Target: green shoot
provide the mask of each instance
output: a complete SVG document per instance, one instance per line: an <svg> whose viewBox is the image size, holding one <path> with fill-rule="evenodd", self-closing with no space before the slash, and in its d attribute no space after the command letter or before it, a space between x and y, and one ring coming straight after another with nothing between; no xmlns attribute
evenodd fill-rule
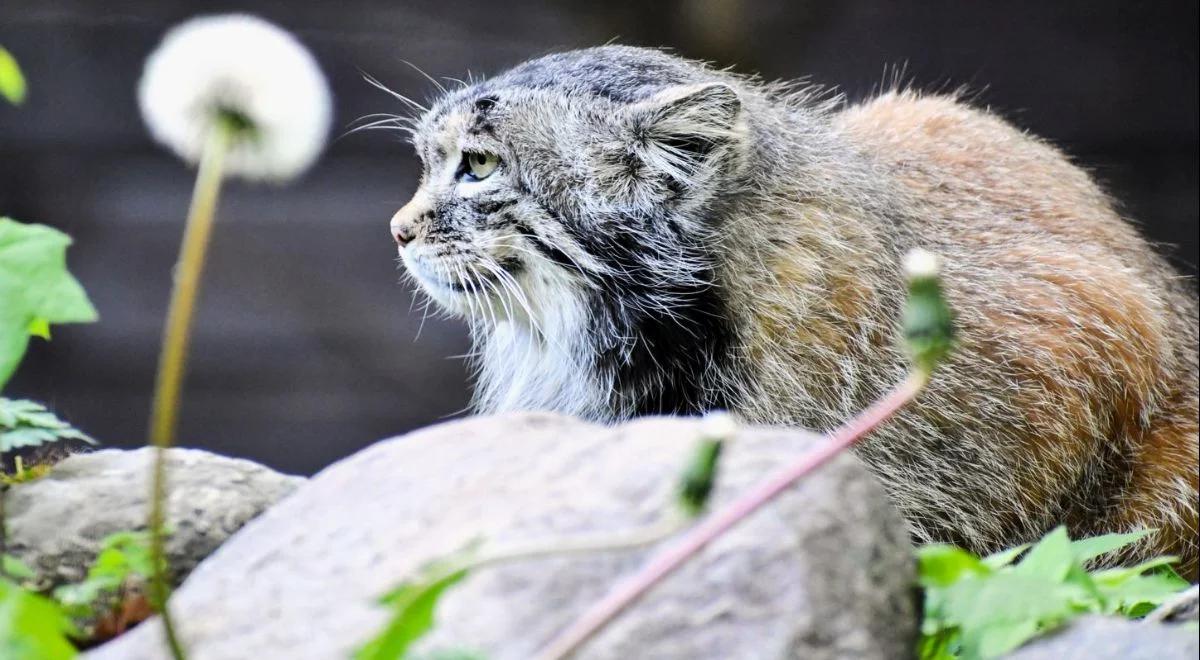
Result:
<svg viewBox="0 0 1200 660"><path fill-rule="evenodd" d="M141 590L155 572L149 548L149 541L147 532L120 532L107 536L102 542L101 549L82 582L60 586L52 594L62 607L63 611L81 625L104 616L122 605L122 594L131 588Z"/></svg>
<svg viewBox="0 0 1200 660"><path fill-rule="evenodd" d="M444 592L468 575L469 556L455 557L429 565L419 576L402 584L381 598L381 603L391 609L393 614L388 624L380 634L365 644L355 655L355 660L399 660L407 657L409 647L432 628L434 621L434 608Z"/></svg>
<svg viewBox="0 0 1200 660"><path fill-rule="evenodd" d="M908 279L908 294L903 313L903 331L914 369L927 377L952 348L954 339L953 315L946 300L940 283L939 272L940 265L936 256L923 250L913 250L905 257L904 264L905 273Z"/></svg>
<svg viewBox="0 0 1200 660"><path fill-rule="evenodd" d="M1117 614L1132 617L1141 616L1189 585L1168 567L1176 558L1162 557L1133 567L1090 571L1084 567L1089 560L1136 543L1149 533L1112 534L1075 541L1070 540L1064 527L1058 527L1034 545L1024 545L983 558L951 545L929 545L918 550L920 581L925 590L925 610L918 655L924 660L996 658L1009 652L1033 638L1085 614Z"/></svg>

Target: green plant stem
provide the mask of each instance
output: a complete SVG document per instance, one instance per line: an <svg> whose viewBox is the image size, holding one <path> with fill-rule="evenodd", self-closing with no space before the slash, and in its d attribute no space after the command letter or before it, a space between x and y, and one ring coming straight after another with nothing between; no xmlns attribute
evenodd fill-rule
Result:
<svg viewBox="0 0 1200 660"><path fill-rule="evenodd" d="M646 526L631 530L563 538L555 538L499 547L475 557L470 557L447 568L445 572L450 573L465 569L474 570L494 564L550 556L560 556L576 554L591 554L599 552L634 549L662 541L680 531L690 519L681 515L669 515Z"/></svg>
<svg viewBox="0 0 1200 660"><path fill-rule="evenodd" d="M231 141L231 131L219 122L214 125L201 158L178 262L174 270L173 286L158 367L151 420L150 439L155 446L169 446L173 443L177 420L181 388L185 371L191 326L223 176L223 162Z"/></svg>
<svg viewBox="0 0 1200 660"><path fill-rule="evenodd" d="M167 502L166 450L173 444L193 316L223 177L223 162L232 140L232 131L222 122L216 122L211 130L200 161L179 258L176 268L158 367L150 426L150 442L155 446L149 522L151 559L154 573L150 584L153 600L160 611L165 634L173 657L177 660L185 659L168 606L167 565L164 530Z"/></svg>
<svg viewBox="0 0 1200 660"><path fill-rule="evenodd" d="M7 552L7 537L5 500L8 488L8 484L4 483L0 483L0 579L9 579L10 577L7 572L3 559ZM0 470L2 470L2 465L0 465Z"/></svg>
<svg viewBox="0 0 1200 660"><path fill-rule="evenodd" d="M691 519L685 515L671 514L643 527L609 533L601 533L562 538L553 538L500 546L478 554L466 554L438 566L435 573L424 577L428 583L436 583L444 577L464 571L475 571L492 565L551 556L562 556L635 549L656 543L666 539L682 530Z"/></svg>
<svg viewBox="0 0 1200 660"><path fill-rule="evenodd" d="M537 660L559 660L572 654L623 611L642 597L648 591L725 532L773 500L799 480L838 455L890 417L918 394L929 380L929 371L918 368L883 398L829 435L825 444L801 457L773 476L757 485L720 511L714 513L695 527L675 544L652 558L636 575L613 590L556 637L536 656Z"/></svg>

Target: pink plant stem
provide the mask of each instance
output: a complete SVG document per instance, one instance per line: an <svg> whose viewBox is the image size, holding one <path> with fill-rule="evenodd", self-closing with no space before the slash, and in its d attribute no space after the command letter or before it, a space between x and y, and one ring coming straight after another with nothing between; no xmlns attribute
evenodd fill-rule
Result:
<svg viewBox="0 0 1200 660"><path fill-rule="evenodd" d="M645 593L719 536L771 501L795 483L842 452L890 417L918 394L927 381L927 374L914 372L883 398L830 434L828 443L807 454L691 529L683 538L654 557L635 575L611 591L555 638L537 656L537 660L558 660L572 653Z"/></svg>

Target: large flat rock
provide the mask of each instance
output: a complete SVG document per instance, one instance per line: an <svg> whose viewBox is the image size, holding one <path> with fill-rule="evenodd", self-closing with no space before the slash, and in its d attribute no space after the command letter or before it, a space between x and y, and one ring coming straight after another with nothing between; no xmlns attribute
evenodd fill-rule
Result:
<svg viewBox="0 0 1200 660"><path fill-rule="evenodd" d="M649 523L671 507L678 476L700 436L697 420L654 418L608 428L546 414L519 414L449 423L379 443L326 469L234 536L196 569L171 602L192 660L259 658L320 659L345 658L380 629L388 616L374 600L427 561L460 548L473 539L510 543L626 530ZM868 472L851 455L843 455L716 542L623 615L577 655L587 659L900 658L913 653L918 619L913 560L904 525ZM524 659L648 557L648 549L522 561L479 570L447 594L436 612L437 628L422 644L425 649L460 647L482 650L489 660ZM715 499L723 504L820 440L796 431L746 429L727 445ZM87 655L94 660L166 658L158 621L151 621Z"/></svg>

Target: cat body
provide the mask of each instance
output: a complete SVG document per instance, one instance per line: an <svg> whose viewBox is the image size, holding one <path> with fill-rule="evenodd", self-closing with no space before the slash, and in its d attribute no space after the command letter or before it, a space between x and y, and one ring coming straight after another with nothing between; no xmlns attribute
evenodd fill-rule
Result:
<svg viewBox="0 0 1200 660"><path fill-rule="evenodd" d="M1159 531L1131 554L1177 553L1193 580L1197 564L1197 300L1195 291L1142 240L1088 175L1051 146L953 98L895 91L854 106L804 87L764 83L653 50L610 46L547 56L447 94L412 123L413 143L425 167L420 188L391 222L407 270L441 307L468 320L475 342L476 408L482 412L522 409L553 410L607 422L648 414L694 414L728 408L751 422L829 430L902 380L908 365L899 340L900 255L917 246L939 254L946 294L957 315L958 345L921 397L855 450L881 480L920 541L947 541L982 553L1029 540L1064 522L1075 536L1148 527Z"/></svg>

